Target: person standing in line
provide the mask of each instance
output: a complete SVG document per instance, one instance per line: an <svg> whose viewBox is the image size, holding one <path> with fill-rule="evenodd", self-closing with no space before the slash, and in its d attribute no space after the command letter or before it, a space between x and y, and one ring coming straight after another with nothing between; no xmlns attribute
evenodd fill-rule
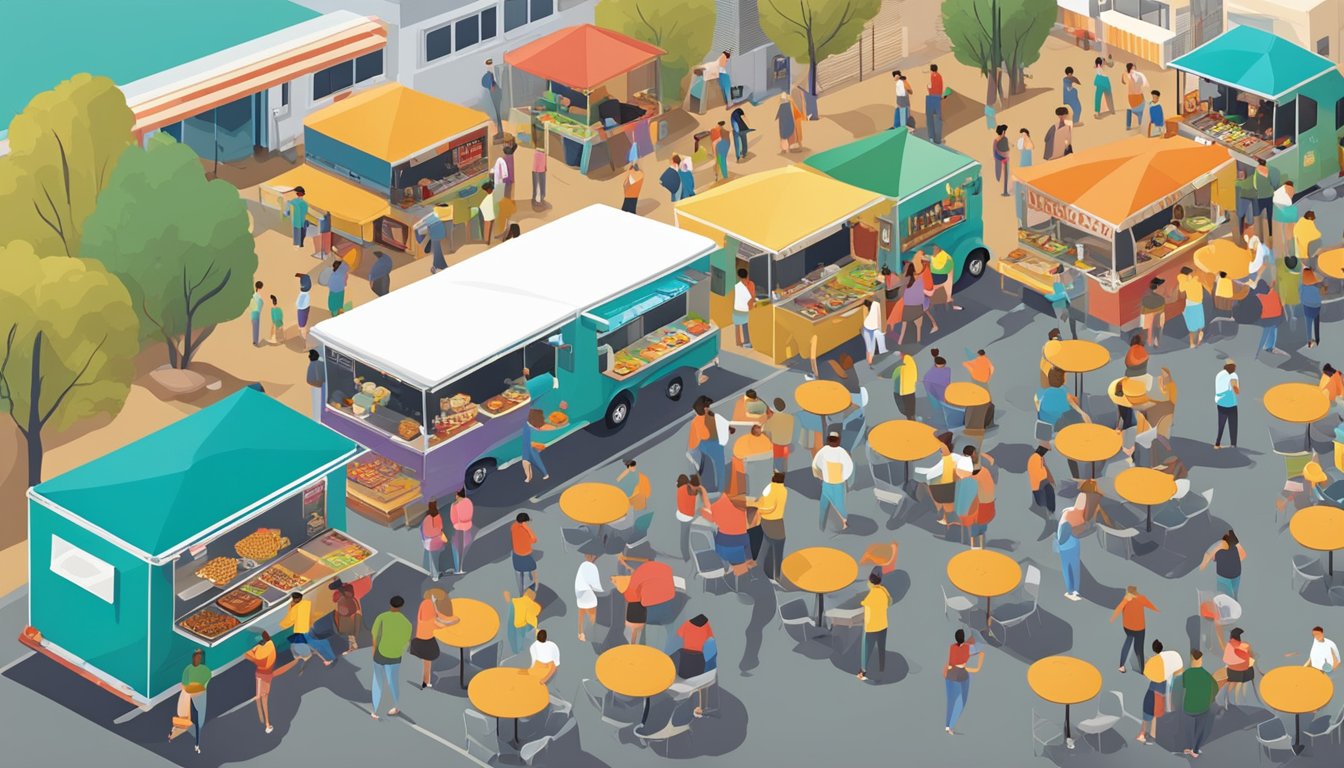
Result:
<svg viewBox="0 0 1344 768"><path fill-rule="evenodd" d="M644 174L634 162L628 166L623 182L623 199L621 210L632 214L637 213L638 200L644 180Z"/></svg>
<svg viewBox="0 0 1344 768"><path fill-rule="evenodd" d="M1154 277L1149 282L1147 291L1140 300L1140 325L1147 335L1147 345L1156 349L1159 345L1165 320L1166 298L1161 294L1160 289L1165 282L1162 278Z"/></svg>
<svg viewBox="0 0 1344 768"><path fill-rule="evenodd" d="M492 243L495 222L498 216L498 208L494 193L496 187L493 180L488 180L483 183L481 188L484 194L478 205L484 228L484 242L487 247Z"/></svg>
<svg viewBox="0 0 1344 768"><path fill-rule="evenodd" d="M942 104L945 88L942 76L939 71L938 64L930 64L930 74L928 91L925 100L928 141L937 144L942 144L943 138Z"/></svg>
<svg viewBox="0 0 1344 768"><path fill-rule="evenodd" d="M245 652L244 658L255 665L255 699L258 716L266 734L274 731L269 719L269 696L277 654L275 646L269 633L263 629L256 645Z"/></svg>
<svg viewBox="0 0 1344 768"><path fill-rule="evenodd" d="M1326 638L1323 627L1315 626L1312 630L1313 642L1304 666L1309 666L1328 674L1340 667L1340 652L1335 642Z"/></svg>
<svg viewBox="0 0 1344 768"><path fill-rule="evenodd" d="M892 601L889 593L882 585L881 569L876 569L868 576L869 590L862 602L864 621L864 635L861 643L860 668L856 678L860 681L867 681L868 660L871 652L876 651L877 664L879 672L885 672L886 639L888 624L888 614Z"/></svg>
<svg viewBox="0 0 1344 768"><path fill-rule="evenodd" d="M1203 666L1203 653L1198 649L1192 649L1190 653L1190 665L1182 674L1181 679L1183 692L1183 709L1188 719L1186 735L1187 746L1182 753L1187 756L1197 758L1201 756L1201 747L1210 734L1213 717L1211 708L1217 694L1218 686L1214 678Z"/></svg>
<svg viewBox="0 0 1344 768"><path fill-rule="evenodd" d="M735 159L739 163L744 161L747 155L748 139L748 133L752 130L746 123L744 110L739 107L733 109L730 118Z"/></svg>
<svg viewBox="0 0 1344 768"><path fill-rule="evenodd" d="M348 648L343 655L347 655L358 649L358 636L363 630L362 604L356 594L354 585L345 583L338 578L329 583L329 588L332 592L334 605L333 614L333 623L337 633L348 638Z"/></svg>
<svg viewBox="0 0 1344 768"><path fill-rule="evenodd" d="M1229 359L1215 378L1215 401L1217 408L1217 434L1213 448L1221 450L1224 427L1228 428L1231 446L1235 448L1237 444L1237 438L1239 383L1235 361Z"/></svg>
<svg viewBox="0 0 1344 768"><path fill-rule="evenodd" d="M328 281L328 308L332 317L338 316L344 311L345 303L345 293L350 269L339 259L335 259L332 264L331 271Z"/></svg>
<svg viewBox="0 0 1344 768"><path fill-rule="evenodd" d="M690 155L682 156L678 171L680 183L680 199L685 199L695 196L694 158Z"/></svg>
<svg viewBox="0 0 1344 768"><path fill-rule="evenodd" d="M1061 515L1052 544L1060 559L1065 589L1065 598L1074 601L1082 600L1079 595L1081 566L1079 542L1074 533L1071 523L1065 516Z"/></svg>
<svg viewBox="0 0 1344 768"><path fill-rule="evenodd" d="M1106 61L1098 56L1094 61L1094 117L1098 119L1102 116L1101 108L1104 99L1107 109L1106 114L1113 114L1115 110L1112 92L1111 80L1105 72Z"/></svg>
<svg viewBox="0 0 1344 768"><path fill-rule="evenodd" d="M398 715L399 683L399 672L403 657L409 647L413 633L412 624L401 611L405 601L400 595L394 595L389 602L389 609L376 617L371 630L373 646L372 719L378 720L384 691L390 696L392 706L387 713L391 717Z"/></svg>
<svg viewBox="0 0 1344 768"><path fill-rule="evenodd" d="M510 527L512 553L511 557L513 568L517 576L520 593L524 588L524 575L531 580L530 590L535 590L537 586L537 566L533 551L534 546L538 539L530 525L530 516L525 512L519 512Z"/></svg>
<svg viewBox="0 0 1344 768"><path fill-rule="evenodd" d="M1134 655L1138 662L1138 669L1142 670L1145 664L1144 653L1144 645L1146 630L1146 610L1159 612L1157 607L1144 595L1139 592L1137 586L1127 586L1126 592L1108 620L1113 624L1117 617L1122 617L1122 625L1125 636L1121 651L1118 672L1126 672L1125 664L1132 647Z"/></svg>
<svg viewBox="0 0 1344 768"><path fill-rule="evenodd" d="M689 562L691 558L691 552L689 538L692 523L697 515L709 506L708 494L702 486L698 473L689 475L679 475L676 481L675 504L675 515L679 525L679 536L682 559Z"/></svg>
<svg viewBox="0 0 1344 768"><path fill-rule="evenodd" d="M431 256L431 275L447 268L447 264L442 243L450 238L450 229L453 225L452 219L453 207L447 203L439 203L415 225L414 233L417 241Z"/></svg>
<svg viewBox="0 0 1344 768"><path fill-rule="evenodd" d="M290 645L306 644L314 650L322 659L325 666L329 666L335 662L335 655L329 641L313 634L312 601L299 592L295 592L290 595L290 607L278 626L282 629L293 629L288 639Z"/></svg>
<svg viewBox="0 0 1344 768"><path fill-rule="evenodd" d="M985 653L983 649L973 643L967 644L965 630L957 629L954 634L954 641L949 648L948 658L944 670L945 687L947 702L945 721L945 732L949 735L955 735L954 729L968 701L970 686L970 675L979 672L983 666ZM978 657L973 667L969 663L972 655Z"/></svg>
<svg viewBox="0 0 1344 768"><path fill-rule="evenodd" d="M749 313L756 303L754 282L750 280L748 270L740 267L737 271L738 279L734 287L733 312L733 322L738 345L745 349L751 349L751 345L749 329Z"/></svg>
<svg viewBox="0 0 1344 768"><path fill-rule="evenodd" d="M309 349L308 354L308 363L306 373L306 382L310 388L312 399L312 413L314 421L320 422L324 403L324 389L326 381L325 368L317 349Z"/></svg>
<svg viewBox="0 0 1344 768"><path fill-rule="evenodd" d="M1122 84L1127 85L1127 97L1126 130L1130 130L1132 122L1137 121L1135 127L1142 128L1143 114L1144 91L1147 85L1147 79L1136 67L1131 61L1125 65L1126 72L1122 77Z"/></svg>
<svg viewBox="0 0 1344 768"><path fill-rule="evenodd" d="M261 292L263 286L263 282L259 280L254 283L254 291L249 304L252 335L252 345L257 348L261 343L260 333L262 312L265 305L265 300Z"/></svg>
<svg viewBox="0 0 1344 768"><path fill-rule="evenodd" d="M1069 111L1067 107L1060 107L1055 110L1057 121L1047 132L1045 139L1046 144L1045 153L1045 160L1056 160L1073 153L1072 138L1072 126L1068 120Z"/></svg>
<svg viewBox="0 0 1344 768"><path fill-rule="evenodd" d="M1164 111L1160 101L1161 94L1157 89L1150 92L1151 99L1148 105L1149 121L1149 125L1147 129L1147 136L1150 138L1154 136L1154 128L1157 131L1156 136L1159 138L1163 137L1165 130L1165 122Z"/></svg>
<svg viewBox="0 0 1344 768"><path fill-rule="evenodd" d="M910 117L910 94L906 77L898 70L893 72L892 76L895 81L895 98L896 104L893 124L893 128L900 129L908 126Z"/></svg>
<svg viewBox="0 0 1344 768"><path fill-rule="evenodd" d="M505 602L508 607L508 614L506 626L509 645L513 655L521 654L523 642L537 629L541 607L535 598L535 590L528 589L515 599L506 590L503 594Z"/></svg>
<svg viewBox="0 0 1344 768"><path fill-rule="evenodd" d="M579 552L584 558L577 568L574 585L578 618L577 640L586 643L585 626L586 620L596 627L597 609L598 601L597 594L602 591L600 575L596 561L603 551L601 541L591 540L579 547Z"/></svg>
<svg viewBox="0 0 1344 768"><path fill-rule="evenodd" d="M296 320L301 338L306 342L308 337L307 332L307 327L310 314L312 280L310 276L304 273L296 273L295 277L299 279L299 292L296 298Z"/></svg>
<svg viewBox="0 0 1344 768"><path fill-rule="evenodd" d="M489 58L485 62L485 71L481 79L481 85L485 93L487 101L491 106L491 115L495 124L495 144L503 141L502 112L502 91L496 78L494 71L493 59Z"/></svg>
<svg viewBox="0 0 1344 768"><path fill-rule="evenodd" d="M212 670L204 664L204 651L198 648L193 651L190 664L183 671L181 682L182 689L177 702L176 719L192 721L195 753L201 753L200 739L207 710L207 688L213 676Z"/></svg>
<svg viewBox="0 0 1344 768"><path fill-rule="evenodd" d="M758 531L762 541L752 545L752 559L755 560L763 546L764 554L761 558L765 574L770 581L776 585L780 583L782 562L785 552L786 535L784 515L789 492L785 484L785 473L777 468L773 473L771 481L757 498L748 500L749 505L755 505L755 514L748 532Z"/></svg>
<svg viewBox="0 0 1344 768"><path fill-rule="evenodd" d="M543 629L537 629L535 641L529 646L530 666L527 673L536 678L543 685L547 685L557 672L560 661L560 655L557 643L548 640L547 632Z"/></svg>
<svg viewBox="0 0 1344 768"><path fill-rule="evenodd" d="M783 399L778 397L773 400L773 409L767 417L763 427L765 434L770 438L772 445L773 469L778 472L787 472L791 446L796 430L796 418L786 410L787 404Z"/></svg>
<svg viewBox="0 0 1344 768"><path fill-rule="evenodd" d="M780 99L775 118L778 124L778 130L780 142L780 154L787 154L790 149L790 140L796 130L793 105L788 93L786 92L780 95Z"/></svg>
<svg viewBox="0 0 1344 768"><path fill-rule="evenodd" d="M465 558L474 538L473 522L474 512L474 503L467 497L465 488L460 488L456 493L454 500L450 507L450 523L453 530L451 544L454 571L457 575L465 574Z"/></svg>
<svg viewBox="0 0 1344 768"><path fill-rule="evenodd" d="M885 335L883 329L883 316L881 304L873 299L863 299L864 317L862 324L862 335L865 347L867 364L871 367L876 354L886 355L888 351L886 347Z"/></svg>
<svg viewBox="0 0 1344 768"><path fill-rule="evenodd" d="M285 205L285 216L291 219L293 239L293 245L300 248L304 246L309 208L306 198L306 190L301 186L297 186L290 191L296 196Z"/></svg>
<svg viewBox="0 0 1344 768"><path fill-rule="evenodd" d="M1070 66L1065 68L1062 82L1062 103L1071 110L1071 121L1074 126L1083 125L1080 119L1081 111L1081 103L1078 88L1082 82L1074 74L1074 69Z"/></svg>
<svg viewBox="0 0 1344 768"><path fill-rule="evenodd" d="M826 446L817 451L812 463L813 475L822 481L819 524L820 530L825 530L828 513L828 508L834 508L842 523L842 530L848 527L847 515L845 509L845 498L847 485L853 473L854 465L849 453L841 447L841 434L837 431L831 431L828 436Z"/></svg>
<svg viewBox="0 0 1344 768"><path fill-rule="evenodd" d="M423 661L422 681L420 687L422 691L432 685L431 674L433 662L440 657L441 651L435 632L440 628L454 625L460 622L460 618L453 615L452 601L445 590L436 587L426 590L417 612L414 635L409 644L409 653Z"/></svg>
<svg viewBox="0 0 1344 768"><path fill-rule="evenodd" d="M1186 266L1181 268L1178 278L1178 291L1184 295L1185 301L1182 315L1187 328L1189 348L1193 349L1201 344L1204 338L1205 316L1203 304L1205 291L1203 283L1194 274L1190 267Z"/></svg>
<svg viewBox="0 0 1344 768"><path fill-rule="evenodd" d="M1046 445L1038 445L1028 458L1026 470L1033 503L1047 512L1049 516L1054 516L1056 509L1055 486L1054 479L1044 459L1050 448Z"/></svg>
<svg viewBox="0 0 1344 768"><path fill-rule="evenodd" d="M441 560L442 551L447 541L447 537L443 529L443 521L437 506L437 499L428 501L428 508L419 525L419 534L422 542L423 558L423 566L433 582L437 582L442 575Z"/></svg>
<svg viewBox="0 0 1344 768"><path fill-rule="evenodd" d="M907 353L902 353L900 363L892 370L896 403L901 414L908 420L916 421L916 390L919 379L918 367L914 357Z"/></svg>
<svg viewBox="0 0 1344 768"><path fill-rule="evenodd" d="M888 327L899 321L901 330L898 334L897 346L902 345L908 325L913 324L915 329L915 342L919 343L922 335L923 319L929 305L929 297L922 286L917 286L918 279L915 261L906 262L904 274L905 283L899 303L893 306L892 311L888 316Z"/></svg>
<svg viewBox="0 0 1344 768"><path fill-rule="evenodd" d="M546 203L548 156L544 147L537 147L532 154L532 166L531 170L532 186L532 204L534 210L544 210Z"/></svg>
<svg viewBox="0 0 1344 768"><path fill-rule="evenodd" d="M1212 560L1215 565L1217 591L1232 597L1235 601L1238 597L1243 562L1246 557L1246 552L1234 531L1230 529L1221 538L1219 542L1209 549L1200 564L1199 570L1203 571Z"/></svg>
<svg viewBox="0 0 1344 768"><path fill-rule="evenodd" d="M680 167L681 159L679 155L674 154L669 161L669 167L665 168L659 179L659 184L669 192L671 202L674 203L680 199L680 192L681 182L679 169Z"/></svg>
<svg viewBox="0 0 1344 768"><path fill-rule="evenodd" d="M1304 333L1306 337L1306 348L1311 348L1320 345L1320 315L1323 295L1326 289L1321 279L1312 267L1304 267L1299 292L1299 300L1302 307L1304 319Z"/></svg>
<svg viewBox="0 0 1344 768"><path fill-rule="evenodd" d="M1002 196L1008 196L1009 180L1009 143L1007 137L1008 125L998 125L995 129L995 137L992 141L992 152L996 181L1002 181Z"/></svg>

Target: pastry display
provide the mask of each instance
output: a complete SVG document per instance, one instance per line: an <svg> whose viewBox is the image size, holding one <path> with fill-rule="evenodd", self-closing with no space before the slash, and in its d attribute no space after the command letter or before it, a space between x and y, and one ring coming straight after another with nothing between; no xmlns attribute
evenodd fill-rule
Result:
<svg viewBox="0 0 1344 768"><path fill-rule="evenodd" d="M218 606L226 611L239 617L246 617L262 609L263 603L262 598L243 589L235 589L222 596L215 601Z"/></svg>
<svg viewBox="0 0 1344 768"><path fill-rule="evenodd" d="M404 474L404 468L398 463L377 455L367 459L353 462L347 466L347 479L352 482L351 488L358 487L357 495L373 499L379 502L390 502L418 489L419 485L418 481ZM315 534L326 527L323 519L321 526L315 531L310 531L310 535Z"/></svg>
<svg viewBox="0 0 1344 768"><path fill-rule="evenodd" d="M238 569L238 559L231 557L224 556L211 559L200 568L195 571L194 575L202 579L210 581L217 586L224 586L236 578Z"/></svg>
<svg viewBox="0 0 1344 768"><path fill-rule="evenodd" d="M432 423L433 435L439 440L447 439L470 428L477 423L477 417L479 410L479 406L472 402L470 395L460 393L447 397L440 398L440 415L433 418Z"/></svg>
<svg viewBox="0 0 1344 768"><path fill-rule="evenodd" d="M212 608L206 608L180 621L179 625L184 629L205 639L212 640L227 633L240 625L239 619L220 612Z"/></svg>
<svg viewBox="0 0 1344 768"><path fill-rule="evenodd" d="M709 331L711 327L707 323L697 320L686 323L685 327L688 333L694 336L699 336Z"/></svg>
<svg viewBox="0 0 1344 768"><path fill-rule="evenodd" d="M267 585L259 581L253 580L242 585L239 589L248 594L258 597L262 597L269 589Z"/></svg>
<svg viewBox="0 0 1344 768"><path fill-rule="evenodd" d="M307 577L297 574L287 568L277 564L265 569L259 577L260 581L283 592L291 592L311 581Z"/></svg>
<svg viewBox="0 0 1344 768"><path fill-rule="evenodd" d="M288 548L291 544L290 539L281 535L280 529L261 528L235 543L234 548L238 555L242 558L258 561L270 560L278 555L280 551Z"/></svg>
<svg viewBox="0 0 1344 768"><path fill-rule="evenodd" d="M418 422L410 419L403 419L399 422L397 430L399 436L408 441L413 441L419 438L421 434L421 428Z"/></svg>

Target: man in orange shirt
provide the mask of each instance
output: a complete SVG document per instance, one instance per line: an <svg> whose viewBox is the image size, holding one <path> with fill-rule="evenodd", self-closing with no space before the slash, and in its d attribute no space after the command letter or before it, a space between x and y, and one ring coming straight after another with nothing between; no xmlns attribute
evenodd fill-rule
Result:
<svg viewBox="0 0 1344 768"><path fill-rule="evenodd" d="M754 561L749 559L749 550L750 540L747 531L747 511L740 497L735 497L722 493L701 515L716 526L715 543L716 553L726 562L733 566L734 573L739 575L755 565Z"/></svg>
<svg viewBox="0 0 1344 768"><path fill-rule="evenodd" d="M1331 364L1327 363L1322 366L1322 374L1318 384L1333 407L1338 400L1344 400L1344 378Z"/></svg>
<svg viewBox="0 0 1344 768"><path fill-rule="evenodd" d="M630 563L642 563L633 572L623 594L627 603L626 616L626 637L628 642L637 644L640 633L648 621L658 625L669 624L675 617L675 586L673 570L669 565L656 561L656 553L651 549L647 549L647 557L618 556L618 561L622 566L630 567Z"/></svg>
<svg viewBox="0 0 1344 768"><path fill-rule="evenodd" d="M1111 615L1110 620L1113 624L1116 617L1123 615L1122 624L1126 636L1121 650L1119 672L1125 672L1125 662L1132 644L1135 655L1139 662L1138 667L1141 671L1144 667L1143 649L1146 627L1145 610L1158 611L1155 605L1145 596L1139 593L1137 586L1127 586L1127 592Z"/></svg>
<svg viewBox="0 0 1344 768"><path fill-rule="evenodd" d="M963 363L969 374L974 381L987 389L996 369L983 348L976 352L975 356Z"/></svg>
<svg viewBox="0 0 1344 768"><path fill-rule="evenodd" d="M512 549L512 564L517 575L520 593L524 592L524 574L528 575L532 583L531 589L535 590L537 586L536 569L536 561L533 555L533 547L538 539L530 526L530 516L525 512L519 512L510 530Z"/></svg>
<svg viewBox="0 0 1344 768"><path fill-rule="evenodd" d="M1044 459L1045 454L1049 452L1049 447L1045 445L1038 445L1034 452L1029 456L1026 468L1033 501L1035 505L1044 509L1052 516L1056 510L1056 505L1053 478Z"/></svg>
<svg viewBox="0 0 1344 768"><path fill-rule="evenodd" d="M769 437L764 434L762 424L753 424L749 434L739 436L733 446L732 471L728 491L731 495L745 492L745 460L749 458L773 458L773 452L774 446Z"/></svg>

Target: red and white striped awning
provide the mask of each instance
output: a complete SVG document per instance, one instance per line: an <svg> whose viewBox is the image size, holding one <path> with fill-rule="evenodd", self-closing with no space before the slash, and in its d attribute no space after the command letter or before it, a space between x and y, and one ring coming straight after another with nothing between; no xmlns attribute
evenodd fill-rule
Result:
<svg viewBox="0 0 1344 768"><path fill-rule="evenodd" d="M138 139L150 132L342 62L385 48L388 34L382 23L374 17L353 17L309 32L286 36L274 45L255 51L252 45L240 46L127 86L128 103L135 115L134 133ZM150 84L149 88L139 93L140 84ZM180 69L182 77L171 77Z"/></svg>

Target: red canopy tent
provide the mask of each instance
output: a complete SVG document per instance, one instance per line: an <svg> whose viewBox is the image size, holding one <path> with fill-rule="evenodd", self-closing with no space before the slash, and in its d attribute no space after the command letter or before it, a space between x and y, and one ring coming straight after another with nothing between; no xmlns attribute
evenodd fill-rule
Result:
<svg viewBox="0 0 1344 768"><path fill-rule="evenodd" d="M666 54L665 50L614 31L600 28L590 23L559 30L505 54L505 61L511 66L539 77L581 90L589 90Z"/></svg>

